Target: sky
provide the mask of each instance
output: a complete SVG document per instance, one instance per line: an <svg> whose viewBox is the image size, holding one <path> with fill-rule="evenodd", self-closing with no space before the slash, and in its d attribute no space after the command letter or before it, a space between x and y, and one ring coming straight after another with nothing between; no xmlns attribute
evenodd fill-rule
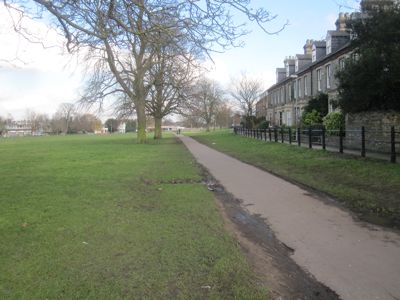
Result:
<svg viewBox="0 0 400 300"><path fill-rule="evenodd" d="M36 43L29 42L13 30L13 24L8 12L1 2L0 7L0 116L7 117L9 113L16 119L23 119L29 110L52 115L60 104L64 102L74 103L78 100L83 86L83 78L84 68L77 57L70 57L63 48L63 39L39 20L27 21L25 26L40 35L46 47ZM230 49L223 53L216 53L212 54L213 62L204 63L209 71L208 76L220 82L225 89L229 89L230 83L244 71L249 77L261 80L264 90L275 83L275 69L283 66L283 60L287 57L303 52L303 46L307 39L324 39L327 31L335 28L335 22L339 13L352 11L358 7L358 0L255 0L254 6L263 7L277 17L266 25L266 29L271 32L279 30L284 24L288 23L284 30L277 34L267 34L255 25L250 23L248 27L252 32L242 39L244 43L243 47ZM107 109L100 117L110 116L111 110Z"/></svg>

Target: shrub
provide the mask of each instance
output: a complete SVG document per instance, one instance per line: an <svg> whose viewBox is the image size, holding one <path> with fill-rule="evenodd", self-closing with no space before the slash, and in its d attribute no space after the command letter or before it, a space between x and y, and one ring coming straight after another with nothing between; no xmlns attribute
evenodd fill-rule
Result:
<svg viewBox="0 0 400 300"><path fill-rule="evenodd" d="M326 116L328 113L328 102L329 98L327 94L323 93L320 93L315 97L311 99L305 107L304 109L305 113L310 113L314 111L314 110L318 112L321 116L322 117Z"/></svg>
<svg viewBox="0 0 400 300"><path fill-rule="evenodd" d="M343 129L344 131L345 125L345 120L344 115L340 112L332 112L323 118L323 123L328 131L338 130Z"/></svg>
<svg viewBox="0 0 400 300"><path fill-rule="evenodd" d="M315 109L310 112L304 112L302 116L302 124L308 126L310 126L322 124L322 118L320 114L317 110L316 111Z"/></svg>
<svg viewBox="0 0 400 300"><path fill-rule="evenodd" d="M263 121L257 125L257 129L267 129L269 126L269 121L263 120L265 121Z"/></svg>

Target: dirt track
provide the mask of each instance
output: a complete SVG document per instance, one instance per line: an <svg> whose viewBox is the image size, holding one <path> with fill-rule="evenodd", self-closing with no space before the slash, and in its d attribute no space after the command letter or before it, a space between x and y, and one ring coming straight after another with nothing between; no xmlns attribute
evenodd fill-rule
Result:
<svg viewBox="0 0 400 300"><path fill-rule="evenodd" d="M289 248L293 249L292 257L297 264L312 274L316 279L336 292L342 299L400 299L400 234L382 228L355 221L349 213L338 207L329 203L329 199L322 198L270 174L198 143L189 137L181 137L182 140L200 163L236 198L242 200L242 204L251 214L258 215L265 220L278 239Z"/></svg>

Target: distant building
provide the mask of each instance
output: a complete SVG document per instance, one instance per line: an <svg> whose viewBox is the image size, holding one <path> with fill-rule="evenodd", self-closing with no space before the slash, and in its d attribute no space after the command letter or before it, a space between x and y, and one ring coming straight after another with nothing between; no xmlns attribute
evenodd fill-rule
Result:
<svg viewBox="0 0 400 300"><path fill-rule="evenodd" d="M256 117L259 118L263 117L266 118L267 114L268 97L268 92L266 91L260 95L260 99L256 104Z"/></svg>
<svg viewBox="0 0 400 300"><path fill-rule="evenodd" d="M109 132L107 127L103 127L103 128L96 129L94 132L94 134L108 134Z"/></svg>
<svg viewBox="0 0 400 300"><path fill-rule="evenodd" d="M18 121L11 121L6 124L4 133L3 135L7 137L12 137L31 136L39 136L44 134L44 130L41 128L35 128L33 127L31 122L25 120L22 120Z"/></svg>
<svg viewBox="0 0 400 300"><path fill-rule="evenodd" d="M185 128L185 127L174 125L164 125L166 126L161 126L161 130L163 131L176 132L178 130L184 130ZM155 128L153 127L147 127L147 131L152 132L154 132Z"/></svg>
<svg viewBox="0 0 400 300"><path fill-rule="evenodd" d="M126 132L126 124L127 123L123 122L119 124L118 129L117 128L118 133L122 133L125 134Z"/></svg>
<svg viewBox="0 0 400 300"><path fill-rule="evenodd" d="M240 126L241 122L241 115L239 113L235 113L233 117L233 123L232 125L233 127Z"/></svg>

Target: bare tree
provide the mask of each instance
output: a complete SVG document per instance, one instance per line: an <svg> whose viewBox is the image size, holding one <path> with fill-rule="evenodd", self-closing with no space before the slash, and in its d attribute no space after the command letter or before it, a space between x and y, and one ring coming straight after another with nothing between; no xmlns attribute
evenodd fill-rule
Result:
<svg viewBox="0 0 400 300"><path fill-rule="evenodd" d="M4 134L6 133L6 129L7 121L4 117L3 119L0 115L0 137Z"/></svg>
<svg viewBox="0 0 400 300"><path fill-rule="evenodd" d="M216 126L220 127L221 128L228 128L232 126L233 116L233 112L231 106L227 103L221 103L223 104L219 105L218 110L216 114L215 121Z"/></svg>
<svg viewBox="0 0 400 300"><path fill-rule="evenodd" d="M155 125L154 139L158 139L162 137L162 132L161 127L163 118L173 113L179 113L182 103L187 97L187 92L194 78L192 70L193 66L192 62L182 58L182 56L167 46L164 46L159 48L154 57L154 63L150 73L153 83L146 106L149 115L153 116Z"/></svg>
<svg viewBox="0 0 400 300"><path fill-rule="evenodd" d="M186 115L197 118L201 120L205 126L206 130L209 131L212 124L214 124L216 116L218 112L219 107L222 102L223 92L217 82L211 80L206 78L202 78L194 85L188 99Z"/></svg>
<svg viewBox="0 0 400 300"><path fill-rule="evenodd" d="M251 8L250 0L220 0L196 1L178 0L174 1L164 0L122 0L118 1L90 0L75 1L65 0L50 1L46 0L34 0L36 7L22 0L4 0L6 5L16 10L39 18L52 16L54 25L64 34L67 41L66 46L69 51L75 51L82 47L90 48L91 58L96 57L107 69L113 76L113 80L101 83L100 87L104 93L122 92L134 105L138 121L138 142L146 142L146 131L145 102L150 88L145 81L146 76L152 64L153 53L149 49L158 42L156 33L161 31L173 41L191 52L201 53L209 55L210 51L222 51L231 46L237 46L237 42L240 37L248 33L242 23L237 23L237 12L245 15L248 19L257 23L266 31L264 24L276 18L263 8L255 9ZM23 27L18 27L19 32L26 32ZM159 20L170 20L167 24ZM237 11L234 19L232 11ZM179 44L183 39L187 42ZM21 22L14 22L18 26Z"/></svg>
<svg viewBox="0 0 400 300"><path fill-rule="evenodd" d="M245 72L243 72L240 77L233 80L232 85L231 91L231 95L239 105L241 109L246 117L253 116L255 109L255 105L259 98L259 96L262 91L262 85L260 81L254 79L248 78Z"/></svg>
<svg viewBox="0 0 400 300"><path fill-rule="evenodd" d="M59 121L59 124L53 123L53 125L58 125L59 129L65 134L69 132L71 123L74 115L76 111L75 106L74 104L70 103L62 103L53 117L53 121Z"/></svg>
<svg viewBox="0 0 400 300"><path fill-rule="evenodd" d="M89 132L92 133L102 128L102 123L100 119L94 115L89 113L83 113L85 114L81 114L75 115L75 116L72 121L70 127L74 132L80 132L85 133Z"/></svg>
<svg viewBox="0 0 400 300"><path fill-rule="evenodd" d="M28 122L31 128L31 129L32 134L39 133L37 132L43 131L45 132L49 130L50 126L50 121L47 115L35 112L36 111L31 110L27 110L25 118Z"/></svg>

